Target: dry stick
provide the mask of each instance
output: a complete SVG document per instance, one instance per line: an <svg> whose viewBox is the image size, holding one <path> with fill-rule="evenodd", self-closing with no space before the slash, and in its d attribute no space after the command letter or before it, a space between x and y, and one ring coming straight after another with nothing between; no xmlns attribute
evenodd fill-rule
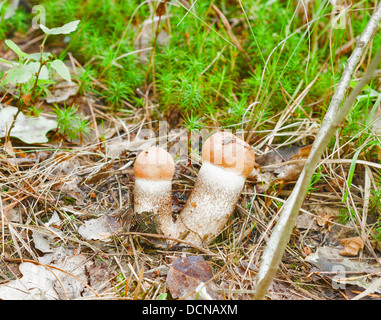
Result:
<svg viewBox="0 0 381 320"><path fill-rule="evenodd" d="M92 119L92 121L94 126L94 130L97 142L98 142L98 144L102 143L102 140L101 142L100 137L98 129L95 115L93 106L90 100L89 96L87 92L85 92L85 96L87 104L88 104Z"/></svg>
<svg viewBox="0 0 381 320"><path fill-rule="evenodd" d="M154 234L139 232L126 232L124 233L119 233L117 236L133 235L144 236L155 238L160 238L165 239L171 241L182 243L190 247L192 247L206 254L211 255L215 255L214 253L206 249L189 242L184 240L168 236L159 234Z"/></svg>
<svg viewBox="0 0 381 320"><path fill-rule="evenodd" d="M260 268L258 274L254 299L264 299L267 292L279 267L282 258L294 226L296 221L296 218L303 203L312 176L323 152L328 144L335 131L350 109L356 97L371 78L378 65L381 60L381 48L377 53L361 80L349 96L341 109L340 109L355 69L363 54L365 48L369 42L373 35L381 18L381 3L376 9L373 15L370 19L347 63L340 81L327 111L320 130L313 145L305 166L290 196L281 210L281 215L267 244L263 253Z"/></svg>
<svg viewBox="0 0 381 320"><path fill-rule="evenodd" d="M137 300L140 290L143 279L144 273L144 268L142 267L140 271L137 285L135 291L134 295L133 300Z"/></svg>

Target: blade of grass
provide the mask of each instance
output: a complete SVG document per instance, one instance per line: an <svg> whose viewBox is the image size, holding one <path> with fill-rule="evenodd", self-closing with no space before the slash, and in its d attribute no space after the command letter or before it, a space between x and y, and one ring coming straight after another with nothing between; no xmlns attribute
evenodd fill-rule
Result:
<svg viewBox="0 0 381 320"><path fill-rule="evenodd" d="M277 86L271 85L275 76L275 68L269 71L270 60L277 50L279 49L279 53L274 63L275 67L278 63L286 42L292 37L306 27L303 36L294 49L292 53L289 57L282 70L278 78L278 80L282 78L285 72L287 67L292 60L292 58L301 44L302 40L307 33L308 35L310 31L309 29L311 24L317 22L320 18L324 8L324 6L320 6L318 10L317 17L309 21L308 23L297 29L292 33L286 35L284 39L277 44L272 50L267 58L261 74L261 78L259 88L255 100L260 102L265 106L271 98ZM254 123L253 114L254 110L252 109L249 116L249 121L245 127L246 135L245 140L249 142L253 134L253 129ZM269 77L263 89L265 76L265 72L270 72ZM270 86L272 88L270 92L267 91Z"/></svg>
<svg viewBox="0 0 381 320"><path fill-rule="evenodd" d="M347 200L348 194L349 191L351 187L355 169L358 157L361 152L364 148L364 147L368 147L373 144L378 144L378 141L373 141L369 143L364 145L357 150L354 155L351 163L348 175L346 191L342 201L344 202Z"/></svg>
<svg viewBox="0 0 381 320"><path fill-rule="evenodd" d="M190 6L189 11L187 11L183 17L176 26L178 27L188 14L191 9L192 11L192 9L197 2L199 0L197 0Z"/></svg>
<svg viewBox="0 0 381 320"><path fill-rule="evenodd" d="M231 45L231 46L236 47L234 44L229 41L214 29L204 21L191 11L187 8L181 3L177 0L174 1L186 10L186 11L190 13L198 20L208 28L215 33L224 40Z"/></svg>
<svg viewBox="0 0 381 320"><path fill-rule="evenodd" d="M243 11L247 24L249 27L251 33L253 37L257 48L260 54L261 58L264 64L265 63L266 63L265 59L262 53L262 51L259 45L256 37L253 30L250 22L246 13L246 11L243 6L241 2L241 0L238 0L239 3L242 11Z"/></svg>

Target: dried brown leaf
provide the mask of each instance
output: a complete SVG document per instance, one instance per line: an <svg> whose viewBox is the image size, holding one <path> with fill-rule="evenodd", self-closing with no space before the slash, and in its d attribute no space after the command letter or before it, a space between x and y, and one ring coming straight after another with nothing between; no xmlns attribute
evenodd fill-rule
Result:
<svg viewBox="0 0 381 320"><path fill-rule="evenodd" d="M330 226L330 221L331 221L336 218L334 217L333 217L329 214L321 213L319 217L317 217L317 224L321 227L329 226L327 227L329 228Z"/></svg>
<svg viewBox="0 0 381 320"><path fill-rule="evenodd" d="M358 236L358 237L349 238L341 239L341 244L345 247L340 251L340 255L345 256L357 256L360 250L364 248L365 243L365 239L362 237Z"/></svg>
<svg viewBox="0 0 381 320"><path fill-rule="evenodd" d="M209 281L213 276L211 269L207 262L200 256L190 256L183 258L179 258L173 262L169 270L167 277L167 286L173 298L181 298L190 295L186 299L196 299L196 293L189 295L199 286L201 282L205 283ZM206 288L211 287L207 285Z"/></svg>
<svg viewBox="0 0 381 320"><path fill-rule="evenodd" d="M287 164L286 166L281 164L288 161L306 159L308 156L312 146L313 145L303 146L304 147L294 146L270 151L270 152L264 155L256 157L256 161L261 167L262 174L267 172L273 175L273 180L284 181L293 181L297 180L304 166L304 162Z"/></svg>

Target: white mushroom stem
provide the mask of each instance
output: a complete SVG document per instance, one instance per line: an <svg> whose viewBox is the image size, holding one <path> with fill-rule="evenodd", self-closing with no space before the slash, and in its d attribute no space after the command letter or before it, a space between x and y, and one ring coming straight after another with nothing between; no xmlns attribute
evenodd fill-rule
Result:
<svg viewBox="0 0 381 320"><path fill-rule="evenodd" d="M170 236L174 234L174 223L172 219L172 188L171 184L175 168L173 159L168 152L161 148L151 147L141 153L136 160L134 166L135 179L134 196L134 209L135 217L138 223L142 223L147 226L150 225L158 232Z"/></svg>
<svg viewBox="0 0 381 320"><path fill-rule="evenodd" d="M177 228L178 236L186 235L185 240L198 245L204 245L213 240L226 224L238 201L245 182L245 177L241 176L215 165L206 163L200 168L197 179L191 194L177 221Z"/></svg>
<svg viewBox="0 0 381 320"><path fill-rule="evenodd" d="M252 170L254 166L255 157L253 152L247 144L230 133L217 133L209 138L204 144L202 150L202 155L203 163L200 169L192 192L176 222L177 232L177 237L185 240L194 244L204 246L211 242L222 230L228 221L239 199L240 195L245 183L245 179Z"/></svg>
<svg viewBox="0 0 381 320"><path fill-rule="evenodd" d="M174 224L172 220L172 204L171 199L172 195L171 190L171 181L157 181L142 179L135 179L134 202L134 210L136 215L140 215L144 213L148 214L151 216L140 217L144 219L151 219L157 223L159 228L158 232L168 235L173 234L173 226Z"/></svg>

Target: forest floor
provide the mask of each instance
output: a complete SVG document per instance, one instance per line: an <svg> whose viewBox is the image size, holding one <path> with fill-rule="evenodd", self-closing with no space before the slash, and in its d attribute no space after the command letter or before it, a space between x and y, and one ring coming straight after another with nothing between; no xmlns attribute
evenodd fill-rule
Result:
<svg viewBox="0 0 381 320"><path fill-rule="evenodd" d="M261 256L282 207L300 174L346 61L376 4L369 0L350 6L345 22L341 21L329 1L222 1L141 3L137 1L87 1L86 9L75 1L26 1L11 18L4 19L4 7L0 24L1 39L10 39L27 55L40 53L43 34L39 28L29 27L37 13L30 13L33 5L41 5L46 11L47 27L52 28L80 19L78 29L69 35L49 36L43 50L64 61L72 80L42 79L28 83L2 83L0 94L0 134L5 132L1 111L10 106L17 107L27 117L56 121L56 128L46 131L37 125L21 124L21 134L1 137L0 160L1 221L0 299L111 299L148 300L195 299L195 289L200 282L208 282L207 291L201 298L232 300L249 300L253 298ZM281 264L267 297L273 300L350 300L367 289L373 289L362 299L381 299L381 286L373 288L381 271L381 157L380 129L381 73L378 72L335 135L317 168ZM192 134L209 134L217 130L230 130L245 139L255 151L259 174L248 178L236 208L225 228L208 247L170 246L161 235L134 231L133 201L134 183L133 164L139 152L164 140L175 158L176 170L172 186L172 209L175 216L181 211L190 195L201 164L199 147L190 148ZM20 62L17 52L1 41L0 75L5 82L9 68L4 60ZM356 73L354 84L364 71L381 42L381 36L370 43ZM27 143L37 133L48 138L46 143ZM185 142L186 156L179 153Z"/></svg>

